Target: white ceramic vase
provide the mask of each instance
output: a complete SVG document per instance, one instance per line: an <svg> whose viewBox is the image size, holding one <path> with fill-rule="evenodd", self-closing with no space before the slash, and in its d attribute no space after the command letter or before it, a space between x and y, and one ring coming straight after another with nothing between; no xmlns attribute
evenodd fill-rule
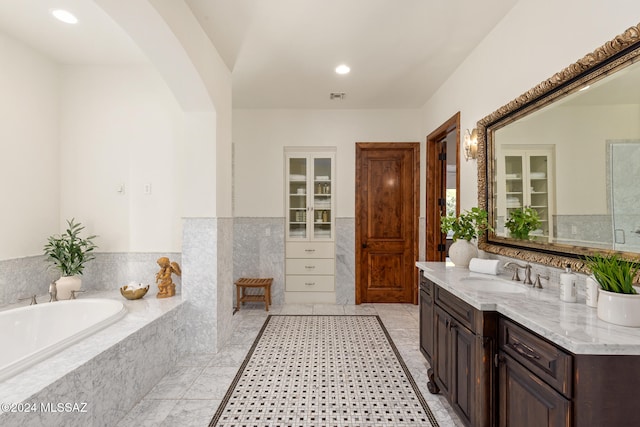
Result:
<svg viewBox="0 0 640 427"><path fill-rule="evenodd" d="M468 268L471 259L478 256L478 251L476 245L464 239L459 239L452 243L449 249L449 257L451 261L457 267Z"/></svg>
<svg viewBox="0 0 640 427"><path fill-rule="evenodd" d="M597 308L597 312L598 318L609 323L631 327L640 327L640 287L635 287L639 294L624 294L611 292L599 289Z"/></svg>
<svg viewBox="0 0 640 427"><path fill-rule="evenodd" d="M56 281L57 297L58 300L65 300L70 299L72 290L77 291L81 290L81 277L76 275L77 276L64 276Z"/></svg>

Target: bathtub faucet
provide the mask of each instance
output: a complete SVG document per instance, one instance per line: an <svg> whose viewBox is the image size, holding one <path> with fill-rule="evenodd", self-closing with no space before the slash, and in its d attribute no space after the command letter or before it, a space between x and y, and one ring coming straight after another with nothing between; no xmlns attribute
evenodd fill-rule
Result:
<svg viewBox="0 0 640 427"><path fill-rule="evenodd" d="M55 281L52 281L50 284L49 288L50 300L49 302L54 302L58 301L57 296L57 289Z"/></svg>
<svg viewBox="0 0 640 427"><path fill-rule="evenodd" d="M33 296L22 298L17 299L20 301L21 301L29 299L31 300L30 305L34 305L38 303L37 302L36 295L31 295Z"/></svg>
<svg viewBox="0 0 640 427"><path fill-rule="evenodd" d="M76 294L79 293L86 292L83 290L72 290L70 291L71 295L69 299L72 300L76 299Z"/></svg>

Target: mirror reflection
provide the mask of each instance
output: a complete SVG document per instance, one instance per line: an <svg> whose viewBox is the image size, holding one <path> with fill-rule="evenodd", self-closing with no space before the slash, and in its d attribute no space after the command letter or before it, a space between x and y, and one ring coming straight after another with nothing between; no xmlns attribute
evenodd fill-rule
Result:
<svg viewBox="0 0 640 427"><path fill-rule="evenodd" d="M487 163L491 173L488 180L493 189L492 203L487 207L491 210L495 234L488 238L529 245L542 245L575 246L640 253L640 63L635 63L574 90L571 94L514 121L487 128L488 153L493 153L493 159ZM537 223L525 235L519 235L512 223L526 221L521 217L528 212L537 217Z"/></svg>

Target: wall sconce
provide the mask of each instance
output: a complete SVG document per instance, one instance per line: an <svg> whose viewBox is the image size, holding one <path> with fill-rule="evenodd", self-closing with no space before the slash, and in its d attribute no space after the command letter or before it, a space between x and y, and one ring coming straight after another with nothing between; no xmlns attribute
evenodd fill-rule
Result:
<svg viewBox="0 0 640 427"><path fill-rule="evenodd" d="M465 131L464 142L463 149L464 147L464 154L466 161L477 158L477 129L475 128L471 131L467 130Z"/></svg>

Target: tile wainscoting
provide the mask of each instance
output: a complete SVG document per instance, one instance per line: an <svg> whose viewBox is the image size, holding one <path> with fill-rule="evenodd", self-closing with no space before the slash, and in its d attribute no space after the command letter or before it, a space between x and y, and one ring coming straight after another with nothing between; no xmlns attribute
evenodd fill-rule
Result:
<svg viewBox="0 0 640 427"><path fill-rule="evenodd" d="M285 254L285 244L284 231L285 221L284 217L244 217L234 219L233 256L233 275L234 279L242 277L270 277L274 279L272 287L272 300L273 304L279 305L284 303ZM355 304L355 299L355 240L355 218L336 218L336 304Z"/></svg>
<svg viewBox="0 0 640 427"><path fill-rule="evenodd" d="M149 296L154 296L158 293L155 284L155 275L159 269L156 261L159 257L166 256L182 265L180 253L98 253L95 260L87 264L82 277L83 289L89 291L113 290L132 282L150 284ZM58 279L59 275L56 270L50 268L43 255L0 261L0 306L12 304L21 298L37 295L40 302L48 301L48 289L50 281ZM174 281L177 286L177 292L180 293L181 277L174 276Z"/></svg>

